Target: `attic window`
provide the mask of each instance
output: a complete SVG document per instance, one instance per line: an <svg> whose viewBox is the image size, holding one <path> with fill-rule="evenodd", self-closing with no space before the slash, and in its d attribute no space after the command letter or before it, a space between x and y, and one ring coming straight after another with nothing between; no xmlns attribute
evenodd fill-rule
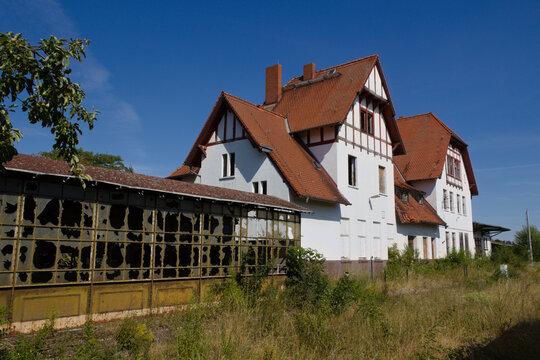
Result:
<svg viewBox="0 0 540 360"><path fill-rule="evenodd" d="M336 73L336 69L332 69L328 71L328 75L334 75Z"/></svg>
<svg viewBox="0 0 540 360"><path fill-rule="evenodd" d="M319 170L321 167L316 161L313 161L313 163L315 167L315 168Z"/></svg>
<svg viewBox="0 0 540 360"><path fill-rule="evenodd" d="M405 191L402 191L400 195L400 198L402 202L407 203L409 200L409 193Z"/></svg>
<svg viewBox="0 0 540 360"><path fill-rule="evenodd" d="M418 200L418 202L421 206L422 204L423 206L424 200L423 196L420 196Z"/></svg>

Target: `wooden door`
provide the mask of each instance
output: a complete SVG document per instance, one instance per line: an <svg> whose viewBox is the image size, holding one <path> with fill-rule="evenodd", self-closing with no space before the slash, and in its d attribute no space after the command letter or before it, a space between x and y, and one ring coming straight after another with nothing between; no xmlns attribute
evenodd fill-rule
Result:
<svg viewBox="0 0 540 360"><path fill-rule="evenodd" d="M433 238L431 238L431 242L432 254L432 259L435 259L436 258L435 243L435 239Z"/></svg>
<svg viewBox="0 0 540 360"><path fill-rule="evenodd" d="M428 259L428 254L427 252L428 250L427 237L423 237L423 255L424 259Z"/></svg>

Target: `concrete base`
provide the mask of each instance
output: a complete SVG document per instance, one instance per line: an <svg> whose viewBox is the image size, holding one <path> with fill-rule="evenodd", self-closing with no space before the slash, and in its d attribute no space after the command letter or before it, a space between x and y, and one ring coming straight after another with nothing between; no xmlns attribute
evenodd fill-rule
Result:
<svg viewBox="0 0 540 360"><path fill-rule="evenodd" d="M327 260L324 264L326 273L332 278L340 278L346 273L353 275L366 275L370 276L373 271L373 277L382 276L387 260L358 260L354 261L342 260Z"/></svg>

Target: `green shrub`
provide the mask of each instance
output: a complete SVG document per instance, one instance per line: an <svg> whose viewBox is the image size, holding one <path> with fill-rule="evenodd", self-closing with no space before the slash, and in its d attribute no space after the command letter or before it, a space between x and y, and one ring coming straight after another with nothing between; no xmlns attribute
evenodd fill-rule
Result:
<svg viewBox="0 0 540 360"><path fill-rule="evenodd" d="M365 287L365 283L361 282L358 278L349 276L344 276L337 281L335 285L331 290L329 296L330 307L335 314L341 313L346 307L355 302L360 298Z"/></svg>
<svg viewBox="0 0 540 360"><path fill-rule="evenodd" d="M11 360L33 360L46 359L43 353L46 346L46 339L54 333L55 315L53 314L50 319L46 321L40 330L35 334L31 336L27 336L19 335L12 351L11 350L4 358Z"/></svg>
<svg viewBox="0 0 540 360"><path fill-rule="evenodd" d="M110 348L103 347L99 342L96 337L95 326L90 320L84 324L83 329L83 340L81 344L75 349L72 359L77 360L102 360L115 359L114 355L115 351L112 347Z"/></svg>
<svg viewBox="0 0 540 360"><path fill-rule="evenodd" d="M182 315L181 322L181 328L176 338L177 355L179 359L194 360L206 358L206 348L204 340L203 327L203 314L201 309L196 308L186 310Z"/></svg>
<svg viewBox="0 0 540 360"><path fill-rule="evenodd" d="M133 358L140 359L147 359L149 352L151 343L154 341L154 337L151 331L147 328L145 323L138 323L134 318L126 318L121 324L115 337L120 350L126 350Z"/></svg>
<svg viewBox="0 0 540 360"><path fill-rule="evenodd" d="M285 282L291 299L296 306L313 305L318 304L321 300L326 299L329 286L329 278L324 272L324 257L319 253L313 249L297 247L288 248L287 257L287 277Z"/></svg>

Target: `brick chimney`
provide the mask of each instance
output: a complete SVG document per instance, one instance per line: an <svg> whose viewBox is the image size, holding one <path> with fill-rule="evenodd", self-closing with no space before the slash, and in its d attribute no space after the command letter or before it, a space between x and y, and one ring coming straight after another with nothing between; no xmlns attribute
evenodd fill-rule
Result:
<svg viewBox="0 0 540 360"><path fill-rule="evenodd" d="M272 104L277 102L280 100L282 93L282 67L279 63L270 67L266 68L266 85L265 104Z"/></svg>
<svg viewBox="0 0 540 360"><path fill-rule="evenodd" d="M315 65L314 63L310 63L303 66L303 80L305 81L313 79L315 76Z"/></svg>

